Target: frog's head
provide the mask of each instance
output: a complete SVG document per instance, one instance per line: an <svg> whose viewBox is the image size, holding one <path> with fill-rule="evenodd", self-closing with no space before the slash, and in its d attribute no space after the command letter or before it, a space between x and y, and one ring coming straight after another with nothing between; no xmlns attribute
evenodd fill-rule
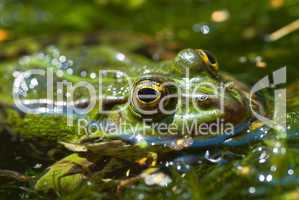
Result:
<svg viewBox="0 0 299 200"><path fill-rule="evenodd" d="M137 79L130 91L129 100L129 105L119 116L126 124L134 127L146 124L152 133L157 134L157 130L160 133L186 134L199 135L198 131L205 129L209 131L212 130L215 134L215 129L223 127L228 123L234 125L244 121L248 114L248 109L244 92L239 89L232 81L223 80L218 71L218 63L210 51L187 49L180 52L173 61L169 62L167 67L168 73L157 73L153 70L149 73L143 75Z"/></svg>

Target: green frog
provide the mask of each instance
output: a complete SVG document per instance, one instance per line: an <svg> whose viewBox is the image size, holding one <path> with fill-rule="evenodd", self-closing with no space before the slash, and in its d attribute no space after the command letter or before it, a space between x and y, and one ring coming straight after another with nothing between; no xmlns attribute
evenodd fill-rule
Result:
<svg viewBox="0 0 299 200"><path fill-rule="evenodd" d="M219 67L216 59L210 52L200 49L183 49L172 59L156 63L136 54L126 54L106 46L101 46L88 49L79 55L70 51L68 56L63 55L54 47L49 48L47 52L29 56L23 57L13 72L15 80L23 71L34 68L49 69L54 76L54 82L78 84L84 81L95 88L97 95L92 96L82 88L72 93L67 93L69 88L53 86L54 94L51 100L45 98L48 85L44 79L28 75L24 81L29 86L11 85L17 95L22 97L22 105L34 111L34 114L27 113L15 105L12 98L5 98L1 103L3 119L3 129L10 134L21 138L30 145L31 157L57 160L56 154L59 148L60 156L69 154L49 167L43 176L38 179L35 185L36 191L49 192L70 192L83 184L109 184L115 182L119 191L123 188L139 180L143 180L149 184L167 185L171 180L165 172L167 168L174 167L179 171L187 170L203 158L216 162L212 157L209 150L236 145L240 137L248 137L247 131L254 119L249 106L249 90L245 85L219 72ZM262 110L261 104L254 99L254 109ZM77 58L69 61L68 57ZM67 98L72 95L71 101ZM72 125L67 124L70 120ZM48 109L50 103L52 107ZM91 104L91 108L86 112Z"/></svg>

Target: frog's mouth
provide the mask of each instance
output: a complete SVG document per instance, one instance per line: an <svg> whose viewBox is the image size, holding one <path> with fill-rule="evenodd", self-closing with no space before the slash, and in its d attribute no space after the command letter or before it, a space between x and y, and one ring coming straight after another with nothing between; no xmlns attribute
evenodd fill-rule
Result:
<svg viewBox="0 0 299 200"><path fill-rule="evenodd" d="M265 136L264 132L260 129L255 130L251 134L247 134L243 136L242 140L238 139L231 139L241 135L251 126L253 119L248 119L247 121L236 125L234 131L229 133L224 134L209 138L195 138L197 137L189 138L179 138L171 136L141 136L138 134L123 134L115 136L115 139L120 139L130 144L136 145L140 145L140 138L142 138L142 142L143 146L145 145L154 146L156 145L161 146L168 147L172 149L181 151L184 150L203 150L208 149L212 147L233 147L242 146L252 142L263 140Z"/></svg>

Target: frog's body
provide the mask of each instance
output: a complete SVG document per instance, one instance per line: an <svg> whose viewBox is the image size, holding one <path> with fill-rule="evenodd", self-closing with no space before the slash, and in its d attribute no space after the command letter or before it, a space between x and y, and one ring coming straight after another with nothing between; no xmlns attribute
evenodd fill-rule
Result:
<svg viewBox="0 0 299 200"><path fill-rule="evenodd" d="M103 75L101 80L103 95L97 99L102 105L99 110L98 104L92 111L84 115L74 115L75 126L71 127L66 126L67 116L64 112L58 113L46 111L40 111L42 101L36 101L40 93L44 94L48 85L40 83L41 89L36 93L27 92L27 102L26 106L38 110L37 115L22 113L13 109L4 112L5 120L11 134L18 135L30 142L40 145L44 144L52 147L60 144L75 153L52 165L49 170L36 184L37 189L45 192L58 189L57 184L66 191L72 190L87 179L102 181L110 176L119 179L123 179L128 169L132 170L128 177L135 176L146 168L160 168L161 164L188 155L190 163L198 162L198 150L210 148L216 146L223 145L226 140L242 133L249 125L251 118L247 91L230 81L224 80L218 72L218 64L211 54L202 50L187 49L182 51L172 60L156 63L140 57L127 55L106 47L100 47L88 52L91 57L98 54L99 58L91 60L99 62L92 65L101 65L100 69L87 69L96 71L84 72L85 63L90 63L89 59L78 60L73 63L80 63L80 67L72 65L73 61L68 60L54 49L49 54L41 54L21 60L19 67L24 70L36 67L50 68L56 73L65 69L64 75L56 80L62 79L75 83L86 80L98 89L98 83L94 78L99 74ZM202 134L197 128L204 124L208 126L217 122L221 122L220 126L226 123L232 125L226 130L218 130L210 129ZM84 92L80 90L77 107L82 109L90 103ZM102 128L96 131L86 132L87 128L93 124L97 125ZM83 128L76 123L81 119L88 121ZM215 96L222 84L224 84L225 92ZM133 85L128 84L126 77L131 78ZM66 105L62 104L62 110L67 109ZM81 76L76 76L72 73L81 73ZM12 102L7 100L6 105ZM100 74L97 70L103 70ZM220 109L222 104L224 110Z"/></svg>

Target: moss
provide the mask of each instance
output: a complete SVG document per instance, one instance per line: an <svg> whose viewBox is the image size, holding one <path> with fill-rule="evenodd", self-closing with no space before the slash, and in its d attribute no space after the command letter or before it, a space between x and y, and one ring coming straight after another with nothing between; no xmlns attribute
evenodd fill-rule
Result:
<svg viewBox="0 0 299 200"><path fill-rule="evenodd" d="M6 123L10 126L11 134L20 136L25 139L47 141L51 142L62 141L70 141L80 138L81 134L77 132L76 126L67 126L67 119L65 116L45 115L41 115L27 114L23 117L16 111L9 110L7 112Z"/></svg>
<svg viewBox="0 0 299 200"><path fill-rule="evenodd" d="M73 191L77 188L83 183L86 178L84 174L84 169L86 169L92 164L84 158L82 158L77 154L73 154L69 156L58 162L51 167L47 173L38 180L34 188L38 191L46 193L53 191L60 193L68 193Z"/></svg>

